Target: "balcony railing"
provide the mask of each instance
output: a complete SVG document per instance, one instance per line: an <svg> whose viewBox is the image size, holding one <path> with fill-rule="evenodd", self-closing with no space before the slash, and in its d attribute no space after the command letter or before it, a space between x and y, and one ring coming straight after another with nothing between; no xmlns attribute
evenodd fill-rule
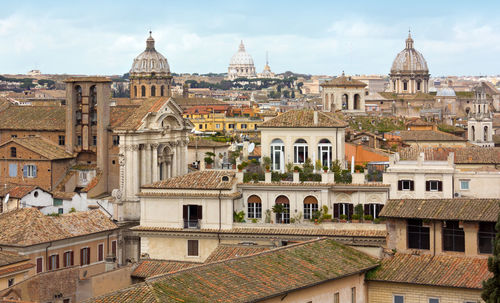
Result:
<svg viewBox="0 0 500 303"><path fill-rule="evenodd" d="M200 229L200 220L198 219L194 219L192 220L184 220L184 228L195 229Z"/></svg>

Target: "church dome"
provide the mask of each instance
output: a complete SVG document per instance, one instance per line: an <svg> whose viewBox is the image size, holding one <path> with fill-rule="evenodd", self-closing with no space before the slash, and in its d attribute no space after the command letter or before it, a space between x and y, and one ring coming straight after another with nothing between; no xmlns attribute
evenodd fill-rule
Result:
<svg viewBox="0 0 500 303"><path fill-rule="evenodd" d="M170 73L169 65L167 59L161 54L155 50L155 42L151 35L150 31L150 35L146 41L146 47L145 51L135 58L132 67L130 70L130 74L139 73L143 73L147 74L156 73Z"/></svg>
<svg viewBox="0 0 500 303"><path fill-rule="evenodd" d="M392 74L403 73L423 73L427 74L429 71L426 61L421 53L414 49L413 44L413 40L410 34L406 40L406 45L405 49L400 52L396 57L392 65L391 72Z"/></svg>
<svg viewBox="0 0 500 303"><path fill-rule="evenodd" d="M254 65L254 62L251 56L246 51L244 46L243 41L241 41L238 52L235 53L232 57L230 63L230 65Z"/></svg>

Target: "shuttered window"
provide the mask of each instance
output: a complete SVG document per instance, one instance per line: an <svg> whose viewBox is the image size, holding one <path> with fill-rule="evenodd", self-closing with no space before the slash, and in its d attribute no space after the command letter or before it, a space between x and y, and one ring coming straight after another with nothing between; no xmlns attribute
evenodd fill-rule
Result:
<svg viewBox="0 0 500 303"><path fill-rule="evenodd" d="M104 257L104 244L99 244L98 247L98 261L103 261Z"/></svg>
<svg viewBox="0 0 500 303"><path fill-rule="evenodd" d="M112 255L116 257L117 255L117 241L112 241Z"/></svg>
<svg viewBox="0 0 500 303"><path fill-rule="evenodd" d="M428 180L430 181L426 181L426 191L437 191L441 192L443 190L442 187L442 181L432 180Z"/></svg>
<svg viewBox="0 0 500 303"><path fill-rule="evenodd" d="M59 255L57 254L50 256L48 262L48 270L55 270L59 268Z"/></svg>
<svg viewBox="0 0 500 303"><path fill-rule="evenodd" d="M198 256L198 240L188 240L187 245L188 243L188 256Z"/></svg>
<svg viewBox="0 0 500 303"><path fill-rule="evenodd" d="M88 247L84 248L83 247L80 251L80 265L86 265L90 264L90 248Z"/></svg>
<svg viewBox="0 0 500 303"><path fill-rule="evenodd" d="M37 273L41 273L43 270L43 259L44 258L40 257L36 259L36 271Z"/></svg>
<svg viewBox="0 0 500 303"><path fill-rule="evenodd" d="M398 190L401 191L414 191L414 181L412 180L399 180L398 183Z"/></svg>
<svg viewBox="0 0 500 303"><path fill-rule="evenodd" d="M63 266L66 267L73 266L74 264L74 255L73 251L67 251L69 252L65 252L63 256Z"/></svg>

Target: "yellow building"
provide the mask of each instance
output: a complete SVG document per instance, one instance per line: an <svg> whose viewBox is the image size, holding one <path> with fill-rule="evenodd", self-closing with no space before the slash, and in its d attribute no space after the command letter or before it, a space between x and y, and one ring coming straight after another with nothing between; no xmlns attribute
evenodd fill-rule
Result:
<svg viewBox="0 0 500 303"><path fill-rule="evenodd" d="M35 266L34 264L28 262L31 260L28 257L19 255L19 254L10 252L0 251L0 291L22 281L29 277L29 270Z"/></svg>

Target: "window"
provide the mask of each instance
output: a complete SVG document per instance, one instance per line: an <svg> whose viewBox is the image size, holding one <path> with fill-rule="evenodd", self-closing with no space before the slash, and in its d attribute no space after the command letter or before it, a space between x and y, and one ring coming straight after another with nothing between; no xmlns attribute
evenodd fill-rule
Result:
<svg viewBox="0 0 500 303"><path fill-rule="evenodd" d="M83 145L82 144L82 138L79 134L77 137L77 141L76 145L79 146Z"/></svg>
<svg viewBox="0 0 500 303"><path fill-rule="evenodd" d="M220 124L216 124L216 129L220 129Z"/></svg>
<svg viewBox="0 0 500 303"><path fill-rule="evenodd" d="M284 153L285 149L283 141L279 139L274 139L271 143L271 156L272 164L271 169L275 171L284 171Z"/></svg>
<svg viewBox="0 0 500 303"><path fill-rule="evenodd" d="M421 81L417 81L417 90L420 91L421 89Z"/></svg>
<svg viewBox="0 0 500 303"><path fill-rule="evenodd" d="M64 213L64 209L62 208L58 208L58 214L63 214Z"/></svg>
<svg viewBox="0 0 500 303"><path fill-rule="evenodd" d="M68 251L64 253L63 258L63 266L66 267L73 266L74 264L74 256L73 251Z"/></svg>
<svg viewBox="0 0 500 303"><path fill-rule="evenodd" d="M403 81L403 90L406 91L408 90L408 82L407 81Z"/></svg>
<svg viewBox="0 0 500 303"><path fill-rule="evenodd" d="M262 205L260 197L257 196L257 195L253 195L248 198L248 218L254 219L261 218L262 218Z"/></svg>
<svg viewBox="0 0 500 303"><path fill-rule="evenodd" d="M304 200L304 219L309 219L310 221L313 217L314 212L318 211L318 202L316 198L312 196L307 196Z"/></svg>
<svg viewBox="0 0 500 303"><path fill-rule="evenodd" d="M398 183L398 190L401 191L414 191L414 181L412 180L399 180Z"/></svg>
<svg viewBox="0 0 500 303"><path fill-rule="evenodd" d="M429 301L427 302L432 303L438 303L441 301L437 298L429 298Z"/></svg>
<svg viewBox="0 0 500 303"><path fill-rule="evenodd" d="M12 279L8 279L8 287L12 287L10 286L14 285L14 278L10 278Z"/></svg>
<svg viewBox="0 0 500 303"><path fill-rule="evenodd" d="M394 295L393 298L393 303L404 303L404 296L400 295Z"/></svg>
<svg viewBox="0 0 500 303"><path fill-rule="evenodd" d="M112 250L111 248L112 255L116 257L117 255L117 241L115 240L111 242Z"/></svg>
<svg viewBox="0 0 500 303"><path fill-rule="evenodd" d="M188 240L188 256L198 256L198 244L199 246L198 240Z"/></svg>
<svg viewBox="0 0 500 303"><path fill-rule="evenodd" d="M287 224L290 223L290 205L289 200L286 196L282 195L281 195L277 197L275 201L276 205L282 205L282 210L284 211L280 213L276 213L276 223L283 223Z"/></svg>
<svg viewBox="0 0 500 303"><path fill-rule="evenodd" d="M344 217L349 221L353 214L353 207L354 207L352 203L335 203L334 206L334 218L340 219L339 218L342 216L346 216Z"/></svg>
<svg viewBox="0 0 500 303"><path fill-rule="evenodd" d="M112 138L113 144L114 146L118 146L120 142L119 138L120 139L121 138L117 135L113 135Z"/></svg>
<svg viewBox="0 0 500 303"><path fill-rule="evenodd" d="M17 156L17 151L16 147L11 147L10 150L10 155L12 158L16 158Z"/></svg>
<svg viewBox="0 0 500 303"><path fill-rule="evenodd" d="M307 142L303 139L298 139L294 144L294 163L297 164L301 164L305 163L306 158L308 158L308 147Z"/></svg>
<svg viewBox="0 0 500 303"><path fill-rule="evenodd" d="M470 189L469 185L470 186L469 184L470 180L460 180L460 189L463 190L468 190Z"/></svg>
<svg viewBox="0 0 500 303"><path fill-rule="evenodd" d="M352 287L351 290L351 301L352 303L356 303L356 287Z"/></svg>
<svg viewBox="0 0 500 303"><path fill-rule="evenodd" d="M95 146L97 145L97 136L92 136L92 145Z"/></svg>
<svg viewBox="0 0 500 303"><path fill-rule="evenodd" d="M138 94L137 90L137 86L134 86L134 97L137 97L137 92Z"/></svg>
<svg viewBox="0 0 500 303"><path fill-rule="evenodd" d="M59 268L59 258L58 254L54 254L54 255L49 256L48 266L48 270L55 270Z"/></svg>
<svg viewBox="0 0 500 303"><path fill-rule="evenodd" d="M443 250L447 251L451 251L464 252L465 250L465 237L463 228L461 228L458 221L444 221L442 230L443 244Z"/></svg>
<svg viewBox="0 0 500 303"><path fill-rule="evenodd" d="M336 292L334 295L334 303L340 303L339 292Z"/></svg>
<svg viewBox="0 0 500 303"><path fill-rule="evenodd" d="M11 138L15 138L19 137L15 134L11 135Z"/></svg>
<svg viewBox="0 0 500 303"><path fill-rule="evenodd" d="M319 142L318 147L318 151L319 159L321 160L321 164L324 168L326 165L329 169L333 160L332 157L332 145L330 141L326 139L323 139Z"/></svg>
<svg viewBox="0 0 500 303"><path fill-rule="evenodd" d="M9 164L9 177L17 177L17 164Z"/></svg>
<svg viewBox="0 0 500 303"><path fill-rule="evenodd" d="M141 86L141 96L144 97L146 96L146 87L145 86Z"/></svg>
<svg viewBox="0 0 500 303"><path fill-rule="evenodd" d="M85 247L80 250L80 265L82 266L90 264L90 247Z"/></svg>
<svg viewBox="0 0 500 303"><path fill-rule="evenodd" d="M202 206L200 205L183 205L183 212L184 228L200 228L200 223L199 223L202 218Z"/></svg>
<svg viewBox="0 0 500 303"><path fill-rule="evenodd" d="M40 257L36 259L36 273L41 273L43 270L43 259L44 258Z"/></svg>
<svg viewBox="0 0 500 303"><path fill-rule="evenodd" d="M229 124L228 127L230 129L234 129L234 124Z"/></svg>
<svg viewBox="0 0 500 303"><path fill-rule="evenodd" d="M63 204L63 203L62 199L60 199L54 198L53 201L53 206L62 206Z"/></svg>
<svg viewBox="0 0 500 303"><path fill-rule="evenodd" d="M104 244L99 244L98 247L98 261L103 261L104 259Z"/></svg>
<svg viewBox="0 0 500 303"><path fill-rule="evenodd" d="M442 181L430 180L431 181L426 181L426 191L442 191Z"/></svg>
<svg viewBox="0 0 500 303"><path fill-rule="evenodd" d="M199 124L199 129L203 129L203 125L201 124Z"/></svg>
<svg viewBox="0 0 500 303"><path fill-rule="evenodd" d="M493 222L480 222L479 224L478 239L479 253L489 254L493 253L493 242L495 238L496 231L495 230L495 223Z"/></svg>
<svg viewBox="0 0 500 303"><path fill-rule="evenodd" d="M156 88L153 84L153 86L151 86L151 96L154 97L156 96Z"/></svg>
<svg viewBox="0 0 500 303"><path fill-rule="evenodd" d="M426 249L426 250L430 249L430 228L423 225L423 221L416 219L410 219L407 221L408 247L410 249Z"/></svg>
<svg viewBox="0 0 500 303"><path fill-rule="evenodd" d="M65 145L65 136L63 135L59 135L58 140L58 144L61 146Z"/></svg>
<svg viewBox="0 0 500 303"><path fill-rule="evenodd" d="M242 129L247 129L247 124L241 124L240 127Z"/></svg>
<svg viewBox="0 0 500 303"><path fill-rule="evenodd" d="M23 168L23 176L29 178L36 178L37 176L37 167L34 165L24 165Z"/></svg>
<svg viewBox="0 0 500 303"><path fill-rule="evenodd" d="M374 219L379 217L379 214L382 209L384 205L382 204L373 203L369 203L364 205L364 215L370 215Z"/></svg>

